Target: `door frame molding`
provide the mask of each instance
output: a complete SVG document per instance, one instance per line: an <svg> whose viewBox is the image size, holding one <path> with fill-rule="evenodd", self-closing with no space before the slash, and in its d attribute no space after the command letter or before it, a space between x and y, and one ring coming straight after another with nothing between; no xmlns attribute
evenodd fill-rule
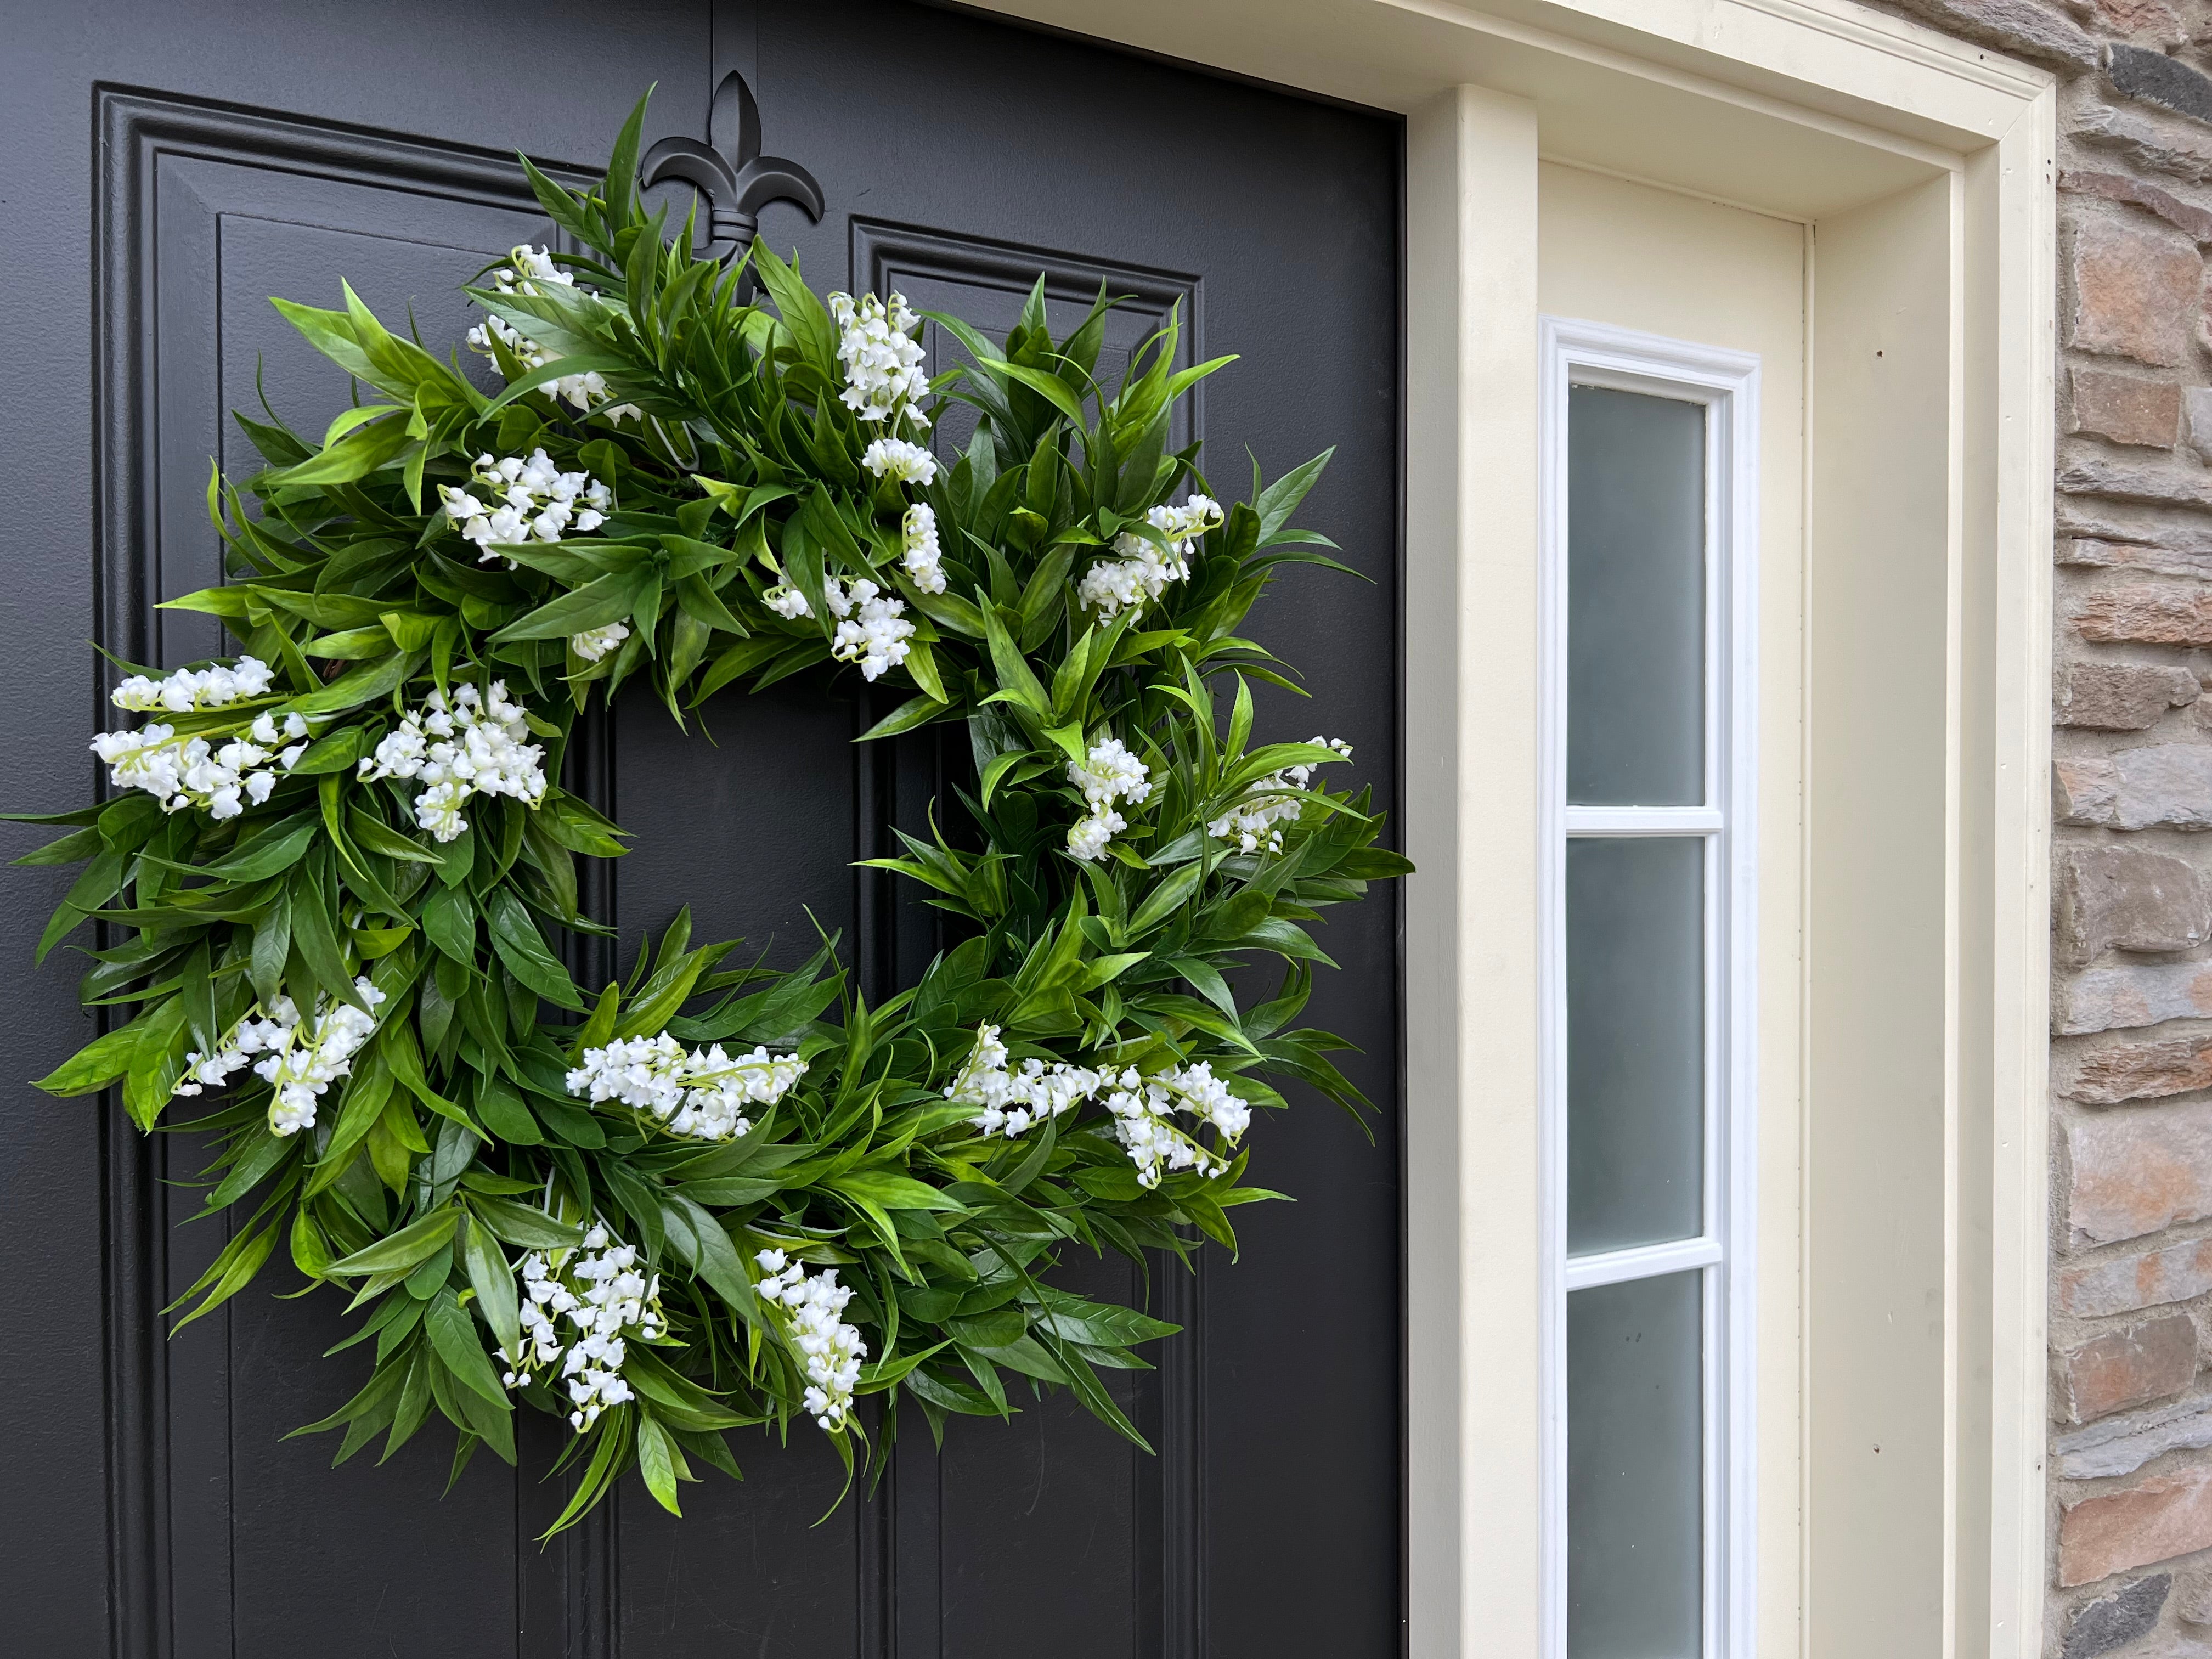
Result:
<svg viewBox="0 0 2212 1659"><path fill-rule="evenodd" d="M1808 295L1808 543L1805 956L1794 982L1808 1027L1806 1145L1839 1145L1834 1176L1805 1176L1805 1382L1801 1504L1782 1533L1764 1505L1759 1650L1849 1650L1859 1626L1844 1579L1898 1565L1869 1517L1902 1504L1941 1541L1911 1633L1912 1650L2038 1655L2048 1571L2043 1477L2047 1186L2048 801L2056 87L2045 72L1839 0L975 0L966 8L1407 117L1406 846L1422 867L1407 894L1407 1640L1413 1654L1543 1655L1538 1553L1540 1285L1539 1031L1537 163L1545 158L1808 222L1820 264ZM1906 1382L1852 1370L1855 1305L1832 1285L1876 1226L1917 1232L1940 1316ZM1874 859L1853 859L1847 836L1881 827L1854 795L1883 739L1910 751L1887 811L1927 843L1923 898L1877 974L1866 936L1901 913ZM1930 1134L1941 1174L1895 1195L1854 1188L1850 1139L1895 1131ZM1871 1083L1847 1036L1917 1016L1916 1073L1855 1132ZM1922 1476L1853 1462L1861 1417L1893 1411L1929 1449ZM1912 581L1905 629L1871 632L1870 586L1884 574ZM1878 534L1899 551L1878 573L1856 570L1845 553ZM1873 375L1858 359L1893 328L1912 340ZM1893 684L1850 660L1869 646L1899 671ZM1894 465L1911 490L1869 489Z"/></svg>

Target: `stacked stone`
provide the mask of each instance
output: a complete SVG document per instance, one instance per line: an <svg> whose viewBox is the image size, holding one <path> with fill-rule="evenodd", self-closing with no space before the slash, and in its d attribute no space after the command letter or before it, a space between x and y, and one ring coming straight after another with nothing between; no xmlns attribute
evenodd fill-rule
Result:
<svg viewBox="0 0 2212 1659"><path fill-rule="evenodd" d="M2053 1079L2057 1097L2052 1285L2052 1576L2045 1651L2070 1659L2111 1654L2212 1659L2212 315L2204 255L2212 240L2212 0L1881 0L1881 8L2053 69L2060 75L2058 474L2056 531Z"/></svg>

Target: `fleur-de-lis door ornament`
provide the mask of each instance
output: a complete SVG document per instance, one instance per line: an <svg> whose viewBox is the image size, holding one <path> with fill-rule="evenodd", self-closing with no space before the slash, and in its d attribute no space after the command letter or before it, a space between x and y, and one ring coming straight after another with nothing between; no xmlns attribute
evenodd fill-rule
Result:
<svg viewBox="0 0 2212 1659"><path fill-rule="evenodd" d="M720 82L711 106L708 143L679 135L660 139L642 158L638 179L641 188L673 178L693 184L707 200L708 240L702 254L727 262L741 254L756 237L759 210L775 200L795 203L817 222L825 209L823 190L809 172L793 161L761 155L761 122L757 100L742 76L732 70Z"/></svg>

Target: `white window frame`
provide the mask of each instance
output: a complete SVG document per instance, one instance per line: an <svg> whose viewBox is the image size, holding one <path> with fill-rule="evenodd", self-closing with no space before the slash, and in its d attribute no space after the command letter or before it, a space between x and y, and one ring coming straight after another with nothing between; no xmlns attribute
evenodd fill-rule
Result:
<svg viewBox="0 0 2212 1659"><path fill-rule="evenodd" d="M1570 1291L1694 1269L1702 1272L1703 1438L1702 1659L1750 1659L1756 1647L1755 1376L1756 796L1759 359L1756 356L1602 325L1547 317L1540 319L1539 416L1541 851L1540 1146L1542 1304L1541 1562L1546 1656L1566 1659L1568 1579L1566 1310ZM1699 1237L1571 1258L1567 1255L1565 850L1570 837L1698 836L1705 840L1705 1102L1703 1227ZM1705 804L1669 807L1570 807L1566 799L1569 390L1586 385L1692 402L1705 408Z"/></svg>

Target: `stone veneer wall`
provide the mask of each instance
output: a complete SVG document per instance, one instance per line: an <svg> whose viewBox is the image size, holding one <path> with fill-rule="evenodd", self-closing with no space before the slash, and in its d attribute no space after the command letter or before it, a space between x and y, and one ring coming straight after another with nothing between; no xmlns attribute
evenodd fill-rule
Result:
<svg viewBox="0 0 2212 1659"><path fill-rule="evenodd" d="M2059 76L2057 503L2055 532L2053 1139L2048 1655L2212 1659L2212 308L2203 252L2212 242L2212 0L1875 0L1881 9L2053 69Z"/></svg>

